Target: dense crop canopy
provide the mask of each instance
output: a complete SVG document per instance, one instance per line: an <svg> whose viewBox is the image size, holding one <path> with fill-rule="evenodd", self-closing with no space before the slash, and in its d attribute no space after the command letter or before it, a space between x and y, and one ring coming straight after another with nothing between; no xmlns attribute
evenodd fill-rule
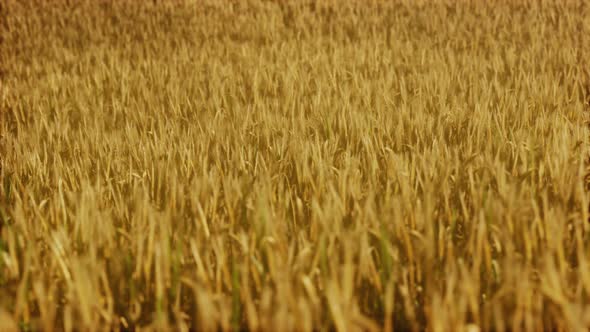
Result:
<svg viewBox="0 0 590 332"><path fill-rule="evenodd" d="M582 1L192 1L82 1L5 1L0 6L0 328L80 330L149 327L161 329L304 331L319 330L429 329L433 331L490 330L583 330L590 327L590 229L585 181L589 134L586 125L589 98L590 6Z"/></svg>

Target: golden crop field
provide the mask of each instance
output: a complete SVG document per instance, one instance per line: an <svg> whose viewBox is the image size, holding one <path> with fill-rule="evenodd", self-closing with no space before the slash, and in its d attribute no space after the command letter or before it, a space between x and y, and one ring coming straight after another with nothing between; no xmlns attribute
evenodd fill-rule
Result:
<svg viewBox="0 0 590 332"><path fill-rule="evenodd" d="M590 327L590 235L588 178L590 74L590 6L583 1L442 1L264 0L128 1L81 0L65 1L2 0L0 12L0 330L153 330L350 331L361 330L496 331L585 330Z"/></svg>

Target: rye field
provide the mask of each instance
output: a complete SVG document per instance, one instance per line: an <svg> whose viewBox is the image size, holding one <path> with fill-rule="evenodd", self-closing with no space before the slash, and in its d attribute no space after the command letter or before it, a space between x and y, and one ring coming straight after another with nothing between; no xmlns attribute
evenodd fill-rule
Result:
<svg viewBox="0 0 590 332"><path fill-rule="evenodd" d="M590 328L589 130L590 100L590 3L578 1L295 0L87 1L0 0L0 331L108 331L112 330L231 331L582 331Z"/></svg>

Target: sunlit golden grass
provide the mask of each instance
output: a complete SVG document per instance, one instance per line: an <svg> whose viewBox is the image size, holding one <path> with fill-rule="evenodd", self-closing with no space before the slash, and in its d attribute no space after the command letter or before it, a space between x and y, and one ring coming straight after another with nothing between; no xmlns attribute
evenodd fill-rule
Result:
<svg viewBox="0 0 590 332"><path fill-rule="evenodd" d="M196 1L192 2L88 1L57 2L5 0L0 5L0 183L0 329L89 331L131 328L270 331L359 330L503 331L584 330L590 326L590 229L585 178L588 147L587 113L590 94L589 64L590 7L582 1L408 2L302 1Z"/></svg>

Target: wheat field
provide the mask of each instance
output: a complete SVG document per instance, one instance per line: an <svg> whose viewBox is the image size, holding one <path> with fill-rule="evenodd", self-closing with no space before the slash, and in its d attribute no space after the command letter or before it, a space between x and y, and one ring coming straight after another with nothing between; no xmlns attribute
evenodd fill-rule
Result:
<svg viewBox="0 0 590 332"><path fill-rule="evenodd" d="M301 331L488 331L581 331L590 328L590 239L588 178L588 121L590 93L590 6L583 1L302 1L222 0L172 1L0 1L0 331L202 330Z"/></svg>

